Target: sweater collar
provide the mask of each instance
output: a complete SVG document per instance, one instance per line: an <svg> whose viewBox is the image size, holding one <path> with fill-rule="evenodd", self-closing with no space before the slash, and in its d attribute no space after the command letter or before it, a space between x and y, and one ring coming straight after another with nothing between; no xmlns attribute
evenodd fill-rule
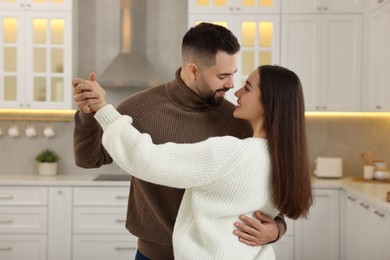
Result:
<svg viewBox="0 0 390 260"><path fill-rule="evenodd" d="M206 108L213 108L208 103L197 94L188 87L180 77L181 67L175 72L175 78L169 84L167 88L168 93L171 99L180 105L184 107L189 108L195 110L203 110Z"/></svg>

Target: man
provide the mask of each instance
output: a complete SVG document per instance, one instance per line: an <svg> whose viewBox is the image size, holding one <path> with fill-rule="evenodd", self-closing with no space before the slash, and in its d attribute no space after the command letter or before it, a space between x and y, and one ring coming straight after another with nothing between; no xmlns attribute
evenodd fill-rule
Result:
<svg viewBox="0 0 390 260"><path fill-rule="evenodd" d="M233 118L234 106L223 98L225 93L233 87L233 75L237 71L236 60L240 46L235 36L224 27L207 23L201 23L188 31L183 38L182 47L182 67L178 69L174 79L167 83L144 91L126 99L118 107L119 113L130 115L134 120L133 125L141 132L146 132L150 134L156 144L169 142L184 143L190 143L202 141L212 136L221 136L228 135L244 138L252 136L251 126L247 122ZM184 191L153 184L132 177L131 182L127 216L126 227L131 233L138 237L138 250L136 259L173 259L172 240L172 231L177 214ZM99 98L94 91L84 92L77 85L83 83L83 79L73 79L74 99L80 108L75 117L74 142L75 159L78 166L86 168L92 168L111 163L112 159L103 147L101 142L102 130L93 116L94 109L87 103L92 99ZM274 241L283 235L286 229L286 225L282 216L278 216L275 221L259 213L256 220L241 216L244 223L232 223L238 228L234 232L243 243L254 246ZM90 80L95 82L95 74L90 74Z"/></svg>

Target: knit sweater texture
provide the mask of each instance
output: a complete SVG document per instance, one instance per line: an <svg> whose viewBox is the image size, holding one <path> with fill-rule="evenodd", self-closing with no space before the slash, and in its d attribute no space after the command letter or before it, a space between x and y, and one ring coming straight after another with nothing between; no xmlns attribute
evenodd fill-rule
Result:
<svg viewBox="0 0 390 260"><path fill-rule="evenodd" d="M255 210L260 210L273 218L279 213L272 203L270 162L266 140L259 138L248 138L243 140L229 136L209 138L205 141L193 144L180 144L170 143L154 145L150 136L146 133L142 134L135 128L131 126L132 118L128 116L121 116L112 105L107 105L96 113L95 117L104 129L103 144L114 160L122 169L134 176L146 181L167 186L186 189L181 204L176 221L173 234L174 259L275 259L271 244L260 247L249 247L239 242L236 237L232 236L232 225L236 220L238 215L242 213L252 216Z"/></svg>
<svg viewBox="0 0 390 260"><path fill-rule="evenodd" d="M215 107L209 105L195 93L188 88L180 78L180 69L176 72L175 79L162 85L142 91L124 100L117 108L120 114L132 116L133 120L132 125L142 133L148 133L156 145L168 142L183 143L193 143L202 141L214 136L232 136L243 139L252 136L252 131L248 123L233 117L234 106L229 102L223 102L221 106ZM151 183L132 176L131 180L127 215L126 228L134 235L138 237L138 249L146 256L155 260L161 260L173 259L172 240L172 233L179 207L183 196L184 190ZM94 118L94 113L88 114L78 111L75 116L74 143L74 151L76 164L84 168L95 168L112 163L112 159L101 143L103 131L99 124ZM278 220L280 234L283 235L286 229L284 220ZM235 221L239 220L238 215L246 212L241 212L236 215ZM231 223L231 233L234 228L233 223ZM228 234L236 239L232 233Z"/></svg>

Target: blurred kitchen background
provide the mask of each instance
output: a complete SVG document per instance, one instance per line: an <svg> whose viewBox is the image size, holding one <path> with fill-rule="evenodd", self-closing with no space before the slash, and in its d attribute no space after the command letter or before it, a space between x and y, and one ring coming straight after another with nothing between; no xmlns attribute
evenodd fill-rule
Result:
<svg viewBox="0 0 390 260"><path fill-rule="evenodd" d="M307 115L307 129L310 157L313 164L316 157L341 157L343 161L343 176L362 176L363 164L359 159L359 154L368 150L372 150L374 159L381 159L390 162L390 118L389 114L382 115L378 114L368 116L362 113L348 116L337 114L314 114ZM55 150L61 158L59 165L59 174L92 173L123 173L115 164L98 169L88 170L79 168L74 164L73 153L72 135L74 125L72 121L59 122L51 121L25 121L21 120L13 121L7 119L0 121L1 134L0 139L0 164L2 169L0 173L13 174L35 174L37 170L34 158L41 149L48 148ZM121 16L117 13L120 8L120 1L104 0L81 0L75 2L73 8L74 19L73 24L73 77L88 77L89 72L94 71L98 74L98 79L119 52L122 45L121 40ZM142 1L145 8L143 17L139 17L140 21L144 20L144 33L138 34L145 37L145 41L140 43L145 50L153 68L157 72L159 82L164 82L170 79L180 65L180 51L181 39L188 28L188 1L176 0L165 0L163 1ZM139 86L131 87L113 87L107 88L108 100L116 105L126 97L140 90ZM368 68L366 68L367 60L363 58L362 73L362 89L366 88ZM27 125L32 125L36 128L38 135L32 138L27 137L24 132ZM16 125L20 131L20 137L10 137L7 132L11 125ZM55 136L48 138L43 135L43 129L48 125L52 126L55 132ZM363 16L363 23L368 24L367 11ZM71 91L71 82L65 82L65 86ZM363 44L364 54L368 45ZM364 3L364 7L368 9L368 4ZM363 38L369 37L363 33Z"/></svg>

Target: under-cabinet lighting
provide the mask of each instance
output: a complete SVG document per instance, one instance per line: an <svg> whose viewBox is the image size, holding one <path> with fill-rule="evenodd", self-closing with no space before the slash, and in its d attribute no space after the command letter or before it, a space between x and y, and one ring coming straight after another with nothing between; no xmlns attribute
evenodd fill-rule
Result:
<svg viewBox="0 0 390 260"><path fill-rule="evenodd" d="M19 109L0 109L0 120L5 121L72 121L76 110L71 109L69 110L56 110L52 109L48 110L44 109L25 109L27 110Z"/></svg>
<svg viewBox="0 0 390 260"><path fill-rule="evenodd" d="M305 112L305 116L308 117L319 117L317 118L324 117L390 117L390 112Z"/></svg>

